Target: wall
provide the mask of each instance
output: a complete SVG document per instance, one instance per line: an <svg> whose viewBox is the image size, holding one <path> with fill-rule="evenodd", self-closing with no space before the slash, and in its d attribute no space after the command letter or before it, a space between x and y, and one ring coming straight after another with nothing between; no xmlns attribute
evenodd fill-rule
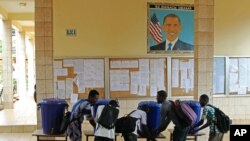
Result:
<svg viewBox="0 0 250 141"><path fill-rule="evenodd" d="M215 46L214 51L215 55L230 56L250 56L250 44L249 40L250 36L250 19L249 21L250 15L250 11L249 7L250 1L248 0L235 1L233 0L215 0L214 14L215 18L214 22L215 22L214 34Z"/></svg>
<svg viewBox="0 0 250 141"><path fill-rule="evenodd" d="M54 53L55 57L80 56L147 56L147 4L148 0L127 0L123 1L111 0L106 1L96 0L75 0L71 1L65 0L54 0L53 14L54 30ZM67 28L73 28L77 29L77 37L67 37L65 34ZM193 0L178 0L178 2L193 3ZM160 2L172 2L174 1L161 0Z"/></svg>

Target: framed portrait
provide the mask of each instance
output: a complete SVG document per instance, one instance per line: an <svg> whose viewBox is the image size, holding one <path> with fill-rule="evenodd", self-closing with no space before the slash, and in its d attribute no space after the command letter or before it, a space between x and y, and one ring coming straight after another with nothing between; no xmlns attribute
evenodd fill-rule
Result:
<svg viewBox="0 0 250 141"><path fill-rule="evenodd" d="M148 3L148 21L147 32L148 40L147 49L148 53L193 53L194 49L194 6L192 5L171 4L167 3Z"/></svg>

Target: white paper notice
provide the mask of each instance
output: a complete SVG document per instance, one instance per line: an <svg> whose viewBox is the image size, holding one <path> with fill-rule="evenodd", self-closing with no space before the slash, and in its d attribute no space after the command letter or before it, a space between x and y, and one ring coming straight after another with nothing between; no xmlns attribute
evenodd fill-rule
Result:
<svg viewBox="0 0 250 141"><path fill-rule="evenodd" d="M55 69L56 76L67 76L68 72L66 68L61 68L63 69Z"/></svg>
<svg viewBox="0 0 250 141"><path fill-rule="evenodd" d="M58 89L57 92L57 98L61 99L65 99L65 89Z"/></svg>
<svg viewBox="0 0 250 141"><path fill-rule="evenodd" d="M133 94L138 94L138 88L140 81L140 77L139 72L133 72L129 73L131 74L130 89L130 93Z"/></svg>
<svg viewBox="0 0 250 141"><path fill-rule="evenodd" d="M238 92L239 85L239 81L237 80L239 80L238 75L239 70L238 65L238 59L230 59L229 62L230 60L229 69L229 76L230 74L229 83L229 92Z"/></svg>
<svg viewBox="0 0 250 141"><path fill-rule="evenodd" d="M173 88L178 87L179 87L179 60L177 59L172 59L172 80L171 78L172 82L172 86Z"/></svg>
<svg viewBox="0 0 250 141"><path fill-rule="evenodd" d="M150 96L156 96L157 95L157 91L158 91L156 86L150 86Z"/></svg>
<svg viewBox="0 0 250 141"><path fill-rule="evenodd" d="M110 70L110 90L113 91L129 91L129 70Z"/></svg>
<svg viewBox="0 0 250 141"><path fill-rule="evenodd" d="M72 104L77 102L78 98L78 94L71 94L70 101Z"/></svg>
<svg viewBox="0 0 250 141"><path fill-rule="evenodd" d="M63 66L66 67L73 67L74 65L74 61L71 59L64 59L63 62Z"/></svg>
<svg viewBox="0 0 250 141"><path fill-rule="evenodd" d="M120 60L118 61L111 61L110 64L110 68L138 68L138 61L136 60L126 60L122 61Z"/></svg>
<svg viewBox="0 0 250 141"><path fill-rule="evenodd" d="M71 78L66 78L66 99L69 99L71 94L73 93L73 79Z"/></svg>
<svg viewBox="0 0 250 141"><path fill-rule="evenodd" d="M63 79L62 81L58 81L57 84L57 89L61 89L65 90L65 81Z"/></svg>
<svg viewBox="0 0 250 141"><path fill-rule="evenodd" d="M84 69L84 60L82 59L77 59L75 60L74 61L74 73L83 73Z"/></svg>
<svg viewBox="0 0 250 141"><path fill-rule="evenodd" d="M104 60L102 59L88 59L84 60L84 75L83 79L84 77L85 86L88 87L104 87Z"/></svg>
<svg viewBox="0 0 250 141"><path fill-rule="evenodd" d="M247 92L247 87L239 87L238 90L238 94L241 95L245 95Z"/></svg>
<svg viewBox="0 0 250 141"><path fill-rule="evenodd" d="M139 93L138 94L142 96L146 96L146 90L147 86L143 85L140 85L139 88Z"/></svg>

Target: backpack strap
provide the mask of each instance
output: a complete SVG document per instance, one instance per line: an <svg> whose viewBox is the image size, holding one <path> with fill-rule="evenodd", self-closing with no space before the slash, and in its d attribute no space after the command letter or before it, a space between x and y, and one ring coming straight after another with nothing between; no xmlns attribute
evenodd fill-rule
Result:
<svg viewBox="0 0 250 141"><path fill-rule="evenodd" d="M133 110L133 111L126 115L126 116L130 116L132 113L136 111L137 110Z"/></svg>

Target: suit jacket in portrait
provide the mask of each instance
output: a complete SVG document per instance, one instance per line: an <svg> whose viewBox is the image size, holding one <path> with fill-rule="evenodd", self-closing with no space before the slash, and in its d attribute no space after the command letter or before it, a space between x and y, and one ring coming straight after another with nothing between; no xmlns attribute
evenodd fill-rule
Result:
<svg viewBox="0 0 250 141"><path fill-rule="evenodd" d="M174 46L172 50L192 50L194 49L193 45L186 43L180 40L178 40ZM158 44L150 47L150 50L166 50L166 41L163 42Z"/></svg>

